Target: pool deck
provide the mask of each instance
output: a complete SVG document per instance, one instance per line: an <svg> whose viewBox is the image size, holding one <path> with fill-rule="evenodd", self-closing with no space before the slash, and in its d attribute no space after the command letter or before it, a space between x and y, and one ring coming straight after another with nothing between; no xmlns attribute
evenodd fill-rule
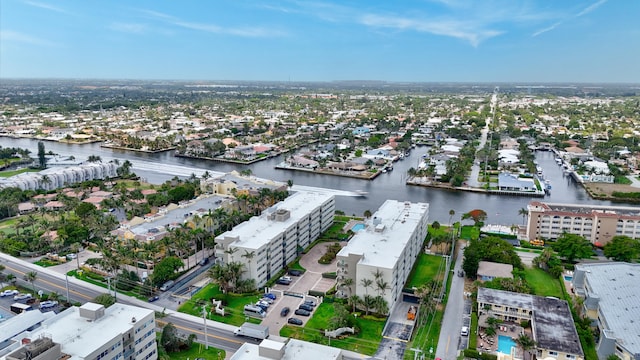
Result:
<svg viewBox="0 0 640 360"><path fill-rule="evenodd" d="M519 324L508 322L498 324L496 335L492 336L486 335L483 330L480 330L477 341L477 350L481 352L485 352L497 355L499 360L512 360L511 354L503 354L498 352L498 337L501 335L510 337L515 340L523 331L529 336L532 336L529 329L524 330ZM523 358L521 349L515 345L515 358L519 359Z"/></svg>
<svg viewBox="0 0 640 360"><path fill-rule="evenodd" d="M342 229L345 233L346 232L352 229L354 226L359 224L366 225L364 221L360 220L349 220Z"/></svg>

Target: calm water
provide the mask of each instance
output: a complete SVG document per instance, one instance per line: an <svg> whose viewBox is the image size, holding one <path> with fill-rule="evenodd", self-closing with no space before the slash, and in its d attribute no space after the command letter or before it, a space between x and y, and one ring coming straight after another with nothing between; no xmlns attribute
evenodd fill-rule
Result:
<svg viewBox="0 0 640 360"><path fill-rule="evenodd" d="M98 155L105 161L113 158L150 161L158 164L160 170L164 164L178 165L221 172L236 170L251 169L256 176L285 182L290 179L295 184L354 191L361 190L368 192L367 197L336 197L336 208L344 211L348 214L362 215L365 210L375 211L387 198L402 201L425 202L430 203L429 221L449 222L449 211L453 209L456 214L452 220L457 221L461 214L477 208L485 210L488 215L487 223L510 225L523 223L523 217L518 215L518 210L526 206L532 199L525 197L499 196L425 188L405 185L407 170L411 167L416 167L422 155L428 151L426 147L416 147L408 157L395 163L393 171L381 175L372 181L347 178L287 170L275 170L275 165L282 161L282 157L277 157L248 166L174 157L172 152L152 154L102 148L97 143L82 145L65 144L54 142L45 142L45 148L61 155L73 155L78 158L85 158L90 155ZM609 202L592 200L583 188L568 177L563 176L561 168L555 163L553 152L538 152L536 157L547 179L551 180L552 188L551 193L543 201L556 202L613 205ZM30 149L33 155L37 153L37 141L28 139L16 139L0 137L0 145L4 147L18 147ZM160 183L174 176L148 171L142 172L134 169L136 173L151 182Z"/></svg>

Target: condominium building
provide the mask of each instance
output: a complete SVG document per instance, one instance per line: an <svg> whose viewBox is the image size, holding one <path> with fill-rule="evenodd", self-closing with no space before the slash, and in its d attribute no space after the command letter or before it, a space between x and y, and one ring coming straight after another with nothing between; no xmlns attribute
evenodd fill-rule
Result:
<svg viewBox="0 0 640 360"><path fill-rule="evenodd" d="M640 359L640 286L640 264L635 264L616 262L581 264L576 265L572 281L573 291L584 299L583 306L583 313L593 320L593 324L597 329L597 337L596 351L600 359L605 359L614 353L620 360L635 360Z"/></svg>
<svg viewBox="0 0 640 360"><path fill-rule="evenodd" d="M528 205L528 216L527 236L529 240L539 239L555 239L565 232L579 235L584 237L596 246L603 246L615 236L624 235L634 238L640 238L640 207L604 206L597 206L570 204L547 203L534 201Z"/></svg>
<svg viewBox="0 0 640 360"><path fill-rule="evenodd" d="M352 280L352 286L339 288L339 295L347 297L353 294L349 293L354 289L353 293L359 296L370 295L383 297L391 310L395 304L419 254L427 234L429 205L425 203L400 202L393 200L387 200L367 222L365 228L358 231L344 248L337 255L338 268L337 273L339 282L343 282L347 278ZM372 280L372 284L368 286L363 286L369 282L364 279Z"/></svg>
<svg viewBox="0 0 640 360"><path fill-rule="evenodd" d="M79 307L72 307L42 322L40 326L32 330L27 330L17 335L11 340L12 344L0 356L0 360L55 359L102 360L137 360L158 359L155 329L155 315L153 311L148 309L117 303L106 309L103 305L92 303L87 303Z"/></svg>
<svg viewBox="0 0 640 360"><path fill-rule="evenodd" d="M222 259L225 263L232 262L239 262L245 265L245 272L243 278L255 279L258 288L263 285L289 263L293 262L302 250L308 246L332 225L335 209L335 199L333 195L310 192L297 192L283 201L264 211L260 216L256 216L228 231L216 237L216 257Z"/></svg>
<svg viewBox="0 0 640 360"><path fill-rule="evenodd" d="M259 344L254 344L246 342L231 356L230 360L297 360L305 358L308 359L338 360L344 359L343 350L334 347L298 340L292 338L282 342L266 339Z"/></svg>
<svg viewBox="0 0 640 360"><path fill-rule="evenodd" d="M546 359L551 358L561 360L565 359L576 360L584 360L584 355L569 306L567 302L553 297L546 297L478 287L477 300L479 315L478 320L479 326L486 327L488 323L487 319L492 317L504 321L508 327L510 323L518 325L523 321L530 321L537 359Z"/></svg>

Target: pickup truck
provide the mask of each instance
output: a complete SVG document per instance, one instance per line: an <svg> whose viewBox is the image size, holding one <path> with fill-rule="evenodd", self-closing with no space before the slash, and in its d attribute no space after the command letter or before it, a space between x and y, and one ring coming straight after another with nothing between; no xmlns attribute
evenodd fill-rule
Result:
<svg viewBox="0 0 640 360"><path fill-rule="evenodd" d="M265 339L269 337L269 328L266 326L259 325L251 323L245 323L233 332L235 336L242 336L256 339L257 340L261 340Z"/></svg>

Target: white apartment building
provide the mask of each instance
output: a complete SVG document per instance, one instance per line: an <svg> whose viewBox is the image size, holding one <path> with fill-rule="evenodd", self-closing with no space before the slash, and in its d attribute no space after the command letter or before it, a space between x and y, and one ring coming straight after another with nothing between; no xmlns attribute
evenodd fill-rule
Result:
<svg viewBox="0 0 640 360"><path fill-rule="evenodd" d="M607 262L605 263L578 264L575 268L572 281L573 289L576 294L584 299L583 306L583 312L594 321L592 325L596 326L599 341L596 345L596 349L599 359L605 359L614 353L620 360L633 360L640 359L640 289L640 264L636 264L617 262Z"/></svg>
<svg viewBox="0 0 640 360"><path fill-rule="evenodd" d="M343 350L336 348L304 341L298 340L290 338L285 343L268 339L263 340L258 344L253 344L246 342L231 356L230 360L299 360L304 358L308 359L337 360L344 360Z"/></svg>
<svg viewBox="0 0 640 360"><path fill-rule="evenodd" d="M584 237L596 246L603 246L615 236L624 235L634 238L640 238L640 207L604 206L597 206L570 204L547 203L534 201L528 205L528 217L527 236L528 240L539 239L555 239L565 232L580 235Z"/></svg>
<svg viewBox="0 0 640 360"><path fill-rule="evenodd" d="M153 360L158 358L155 328L155 316L154 311L129 305L117 303L106 309L103 305L92 303L87 303L79 307L72 307L42 322L40 326L32 330L25 331L12 338L11 345L5 348L0 356L0 360L25 360L29 359L52 360L62 359L81 360ZM19 321L19 316L14 319Z"/></svg>
<svg viewBox="0 0 640 360"><path fill-rule="evenodd" d="M395 304L419 254L427 234L429 204L423 203L400 202L395 200L387 200L377 211L367 223L365 228L357 232L345 247L337 254L338 266L337 274L339 283L348 278L353 279L353 285L349 288L341 287L338 294L346 297L354 294L360 296L369 295L376 296L380 295L386 300L390 311ZM373 280L373 284L369 287L363 286L363 279ZM356 292L350 293L354 288Z"/></svg>
<svg viewBox="0 0 640 360"><path fill-rule="evenodd" d="M216 258L221 258L225 263L232 262L240 262L245 264L245 272L242 277L255 279L257 287L263 286L269 279L294 260L302 250L308 246L332 225L335 209L335 199L333 195L310 192L297 192L283 201L264 211L260 216L256 216L228 231L216 237Z"/></svg>

